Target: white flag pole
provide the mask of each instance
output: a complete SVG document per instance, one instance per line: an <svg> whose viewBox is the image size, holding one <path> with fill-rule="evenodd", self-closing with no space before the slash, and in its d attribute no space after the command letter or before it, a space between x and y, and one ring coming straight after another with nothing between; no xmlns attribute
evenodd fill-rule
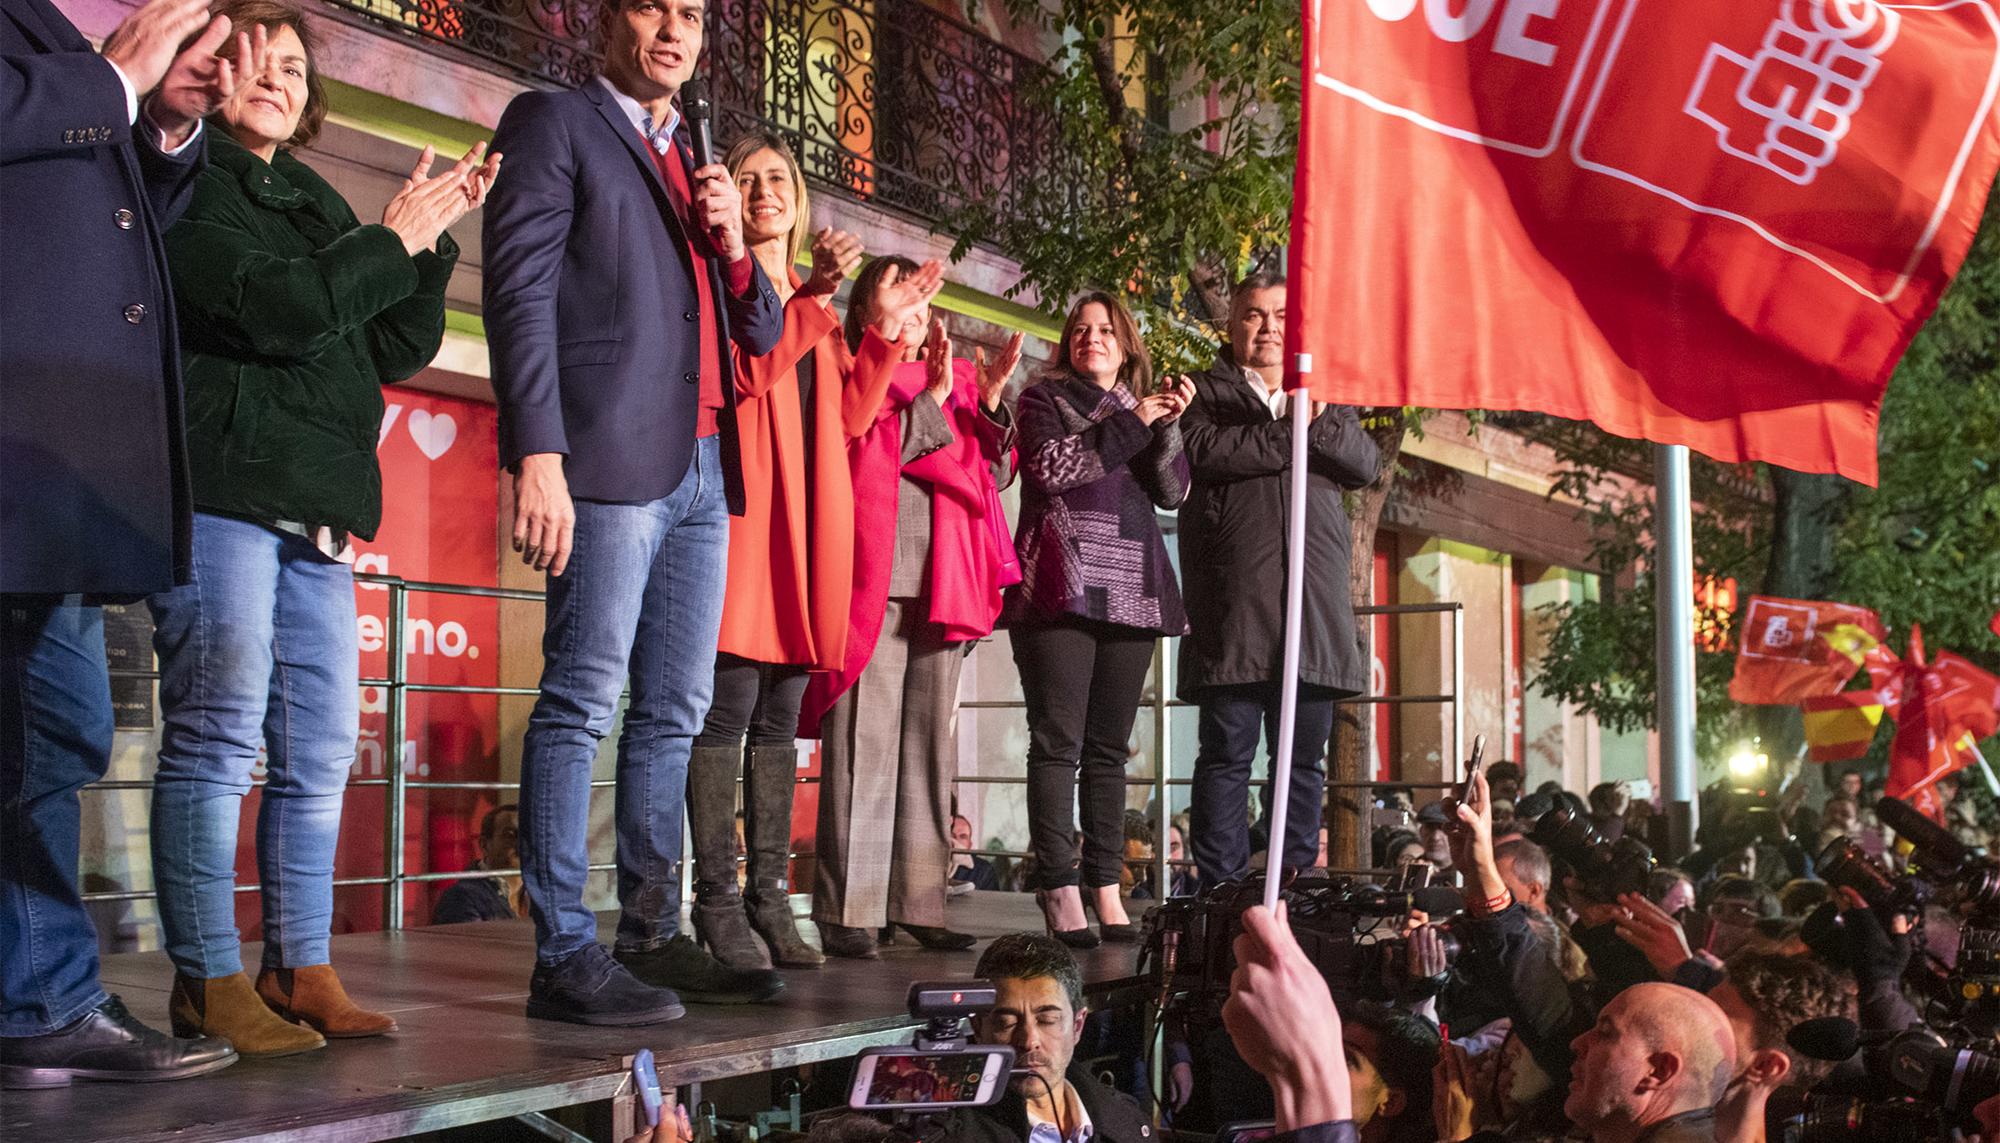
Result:
<svg viewBox="0 0 2000 1143"><path fill-rule="evenodd" d="M1273 745L1269 779L1270 829L1263 903L1267 909L1276 909L1282 877L1296 717L1305 567L1308 447L1312 400L1310 390L1302 387L1290 391L1289 409L1292 423L1285 618L1278 732ZM1299 373L1310 373L1310 357L1300 354Z"/></svg>

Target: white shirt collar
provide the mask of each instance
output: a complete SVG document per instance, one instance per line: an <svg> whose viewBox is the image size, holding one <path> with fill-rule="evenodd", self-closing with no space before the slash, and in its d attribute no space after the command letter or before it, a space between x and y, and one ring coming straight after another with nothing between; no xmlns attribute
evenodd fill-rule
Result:
<svg viewBox="0 0 2000 1143"><path fill-rule="evenodd" d="M656 151L662 154L667 154L672 143L672 138L681 121L677 106L670 106L668 121L662 129L652 124L650 114L637 100L620 90L601 74L595 79L612 97L614 101L643 136L647 137Z"/></svg>
<svg viewBox="0 0 2000 1143"><path fill-rule="evenodd" d="M1282 419L1287 415L1289 408L1289 394L1282 387L1274 392L1269 390L1262 375L1251 369L1235 365L1232 359L1231 366L1237 369L1245 383L1250 386L1258 401L1266 407L1275 419Z"/></svg>
<svg viewBox="0 0 2000 1143"><path fill-rule="evenodd" d="M1062 1136L1060 1128L1055 1124L1038 1116L1030 1103L1026 1108L1030 1129L1027 1143L1089 1143L1094 1137L1094 1126L1087 1109L1078 1097L1074 1104L1077 1110L1078 1121L1074 1126L1073 1133L1066 1139ZM1064 1096L1068 1095L1071 1089L1066 1082Z"/></svg>

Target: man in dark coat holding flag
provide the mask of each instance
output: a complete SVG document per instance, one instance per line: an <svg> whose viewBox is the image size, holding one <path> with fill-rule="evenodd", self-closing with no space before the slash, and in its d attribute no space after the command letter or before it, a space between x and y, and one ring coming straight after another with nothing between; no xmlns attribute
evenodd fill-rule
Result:
<svg viewBox="0 0 2000 1143"><path fill-rule="evenodd" d="M1232 292L1228 342L1209 371L1194 378L1198 395L1181 422L1193 476L1191 493L1180 511L1180 562L1191 631L1181 642L1178 694L1200 707L1199 746L1193 783L1191 848L1203 885L1239 878L1250 870L1251 842L1246 810L1250 773L1261 736L1275 744L1280 703L1290 494L1290 400L1310 398L1282 390L1286 282L1277 274L1259 273L1242 280ZM1349 406L1317 407L1310 428L1302 654L1285 857L1288 868L1316 865L1325 754L1337 699L1366 691L1369 671L1349 597L1351 538L1342 495L1375 479L1379 453ZM1272 793L1266 793L1260 819L1268 823Z"/></svg>

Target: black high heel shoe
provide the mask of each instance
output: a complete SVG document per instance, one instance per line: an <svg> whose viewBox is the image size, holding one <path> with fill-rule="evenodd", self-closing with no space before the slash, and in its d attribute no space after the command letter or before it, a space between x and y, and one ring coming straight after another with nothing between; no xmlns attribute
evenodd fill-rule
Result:
<svg viewBox="0 0 2000 1143"><path fill-rule="evenodd" d="M1097 915L1099 920L1099 930L1103 942L1124 944L1137 943L1142 939L1142 931L1139 925L1129 921L1122 923L1112 923L1104 921L1101 913L1096 906L1094 894L1085 894L1083 898L1085 906L1089 911Z"/></svg>
<svg viewBox="0 0 2000 1143"><path fill-rule="evenodd" d="M1047 891L1037 889L1036 900L1044 915L1048 935L1071 949L1089 949L1098 947L1101 939L1087 927L1071 930L1060 930L1056 928Z"/></svg>

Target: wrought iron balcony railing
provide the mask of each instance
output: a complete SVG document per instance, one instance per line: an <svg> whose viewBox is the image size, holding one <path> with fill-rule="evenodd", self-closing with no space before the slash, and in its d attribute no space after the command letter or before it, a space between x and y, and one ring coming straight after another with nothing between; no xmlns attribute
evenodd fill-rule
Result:
<svg viewBox="0 0 2000 1143"><path fill-rule="evenodd" d="M1022 200L1029 180L1068 179L1056 130L1032 92L1043 65L918 0L710 0L704 67L711 80L723 143L750 129L768 129L791 142L807 175L816 182L859 199L940 222L970 203L1008 216ZM576 86L596 70L595 32L601 0L326 0L334 8L363 14L421 40L540 85Z"/></svg>

